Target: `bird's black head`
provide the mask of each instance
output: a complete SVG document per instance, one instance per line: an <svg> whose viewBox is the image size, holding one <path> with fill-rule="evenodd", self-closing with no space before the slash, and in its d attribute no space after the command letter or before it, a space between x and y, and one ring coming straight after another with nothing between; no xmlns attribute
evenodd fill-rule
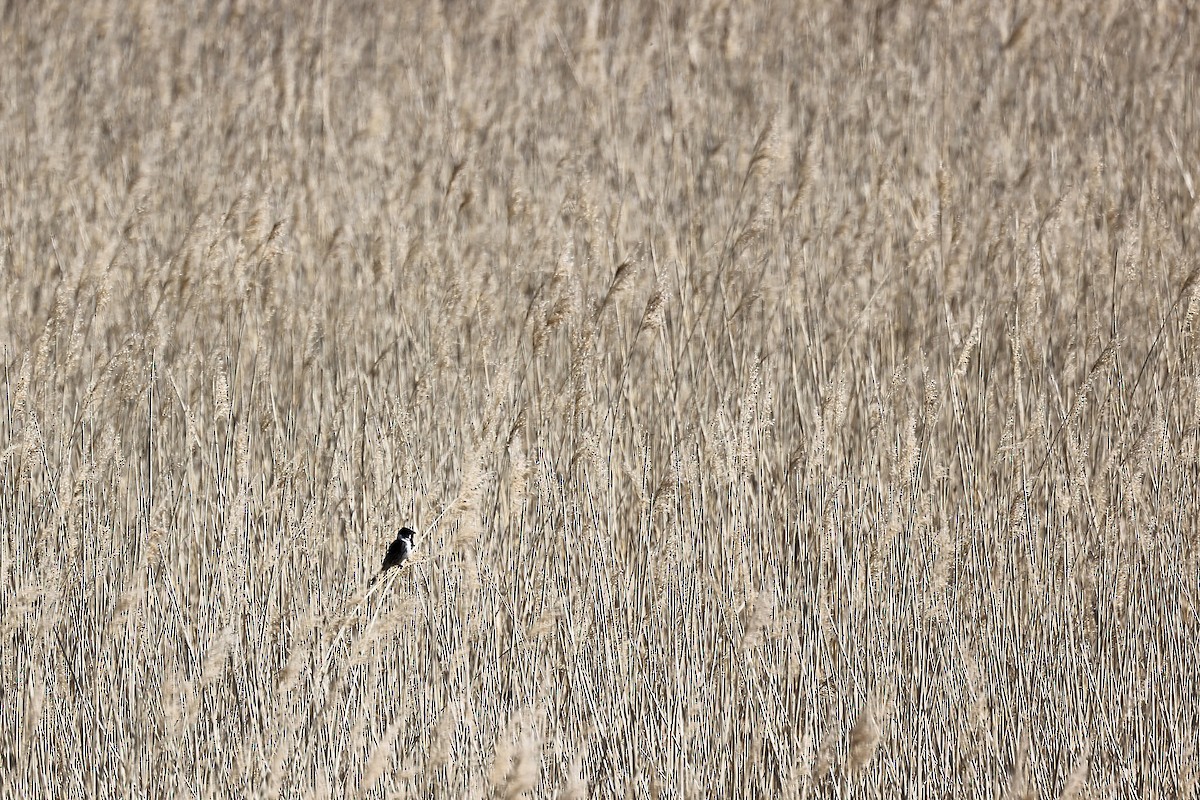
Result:
<svg viewBox="0 0 1200 800"><path fill-rule="evenodd" d="M397 535L397 539L403 539L411 546L413 538L416 534L415 531L405 526Z"/></svg>

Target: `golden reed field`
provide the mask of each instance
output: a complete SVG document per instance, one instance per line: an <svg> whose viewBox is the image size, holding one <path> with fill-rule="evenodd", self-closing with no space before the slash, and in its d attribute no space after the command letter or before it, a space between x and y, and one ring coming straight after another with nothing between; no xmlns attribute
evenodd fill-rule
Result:
<svg viewBox="0 0 1200 800"><path fill-rule="evenodd" d="M0 24L0 790L2 798L1194 798L1200 781L1200 17L1184 3L710 2L187 3L5 2ZM414 557L367 588L397 530L417 529Z"/></svg>

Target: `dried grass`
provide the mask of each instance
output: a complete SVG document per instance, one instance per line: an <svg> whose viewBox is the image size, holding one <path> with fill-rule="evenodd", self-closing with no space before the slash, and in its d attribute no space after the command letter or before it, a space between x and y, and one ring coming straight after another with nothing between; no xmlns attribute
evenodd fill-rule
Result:
<svg viewBox="0 0 1200 800"><path fill-rule="evenodd" d="M0 24L0 184L0 796L597 797L1191 796L1197 777L1200 401L1195 173L1200 160L1196 19L1163 3L1153 13L1068 2L1015 15L986 4L884 4L866 15L843 4L262 4L96 3L13 5ZM417 556L367 593L384 548L403 523L419 528Z"/></svg>

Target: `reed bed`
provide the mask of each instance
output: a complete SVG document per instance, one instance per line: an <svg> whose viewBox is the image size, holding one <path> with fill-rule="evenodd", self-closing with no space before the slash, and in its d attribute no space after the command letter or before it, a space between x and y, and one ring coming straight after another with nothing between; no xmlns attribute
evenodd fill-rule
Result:
<svg viewBox="0 0 1200 800"><path fill-rule="evenodd" d="M1197 172L1200 168L1200 43L1187 4L1001 6L991 3L212 3L5 3L0 24L0 682L0 797L799 797L1194 798L1200 771L1200 397ZM387 543L403 524L419 530L417 557L367 591Z"/></svg>

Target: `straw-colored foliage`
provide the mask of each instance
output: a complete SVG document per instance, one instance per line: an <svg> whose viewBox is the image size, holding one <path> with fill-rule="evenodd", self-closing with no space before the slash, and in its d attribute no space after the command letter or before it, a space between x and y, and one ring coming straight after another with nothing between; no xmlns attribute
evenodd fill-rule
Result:
<svg viewBox="0 0 1200 800"><path fill-rule="evenodd" d="M3 797L1191 797L1197 787L1200 653L1200 256L1200 20L1181 3L393 3L109 2L6 3L0 19L0 789ZM419 529L417 557L367 591L387 543L402 524Z"/></svg>

